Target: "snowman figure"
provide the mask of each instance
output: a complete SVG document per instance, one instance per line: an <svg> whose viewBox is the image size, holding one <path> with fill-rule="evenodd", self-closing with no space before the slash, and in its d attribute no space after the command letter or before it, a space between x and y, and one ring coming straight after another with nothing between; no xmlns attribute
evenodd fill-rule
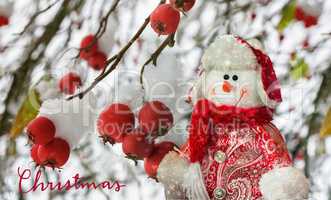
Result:
<svg viewBox="0 0 331 200"><path fill-rule="evenodd" d="M167 153L157 167L157 180L164 184L167 199L212 200L302 200L308 198L309 185L308 181L301 171L294 168L284 140L280 132L272 123L272 116L275 106L282 101L279 84L270 59L263 51L261 45L257 40L247 41L232 35L225 35L217 38L215 42L207 48L202 59L203 70L192 91L192 101L195 105L193 110L187 143L181 148Z"/></svg>

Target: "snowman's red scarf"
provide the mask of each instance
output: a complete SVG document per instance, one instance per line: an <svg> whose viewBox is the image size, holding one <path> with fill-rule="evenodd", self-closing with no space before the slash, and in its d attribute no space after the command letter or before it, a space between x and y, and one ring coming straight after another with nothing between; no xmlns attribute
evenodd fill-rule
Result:
<svg viewBox="0 0 331 200"><path fill-rule="evenodd" d="M222 105L224 106L217 106L211 102L205 99L197 102L192 114L191 123L189 130L190 134L188 144L188 150L189 158L192 163L199 161L201 161L206 154L209 141L212 134L214 134L214 125L221 125L228 128L235 127L241 127L245 126L254 127L254 126L270 122L272 120L272 116L273 110L267 107L243 108L232 106Z"/></svg>

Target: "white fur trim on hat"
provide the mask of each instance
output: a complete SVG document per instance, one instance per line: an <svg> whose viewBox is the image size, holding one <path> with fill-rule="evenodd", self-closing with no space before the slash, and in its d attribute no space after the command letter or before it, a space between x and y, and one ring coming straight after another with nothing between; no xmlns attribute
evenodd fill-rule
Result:
<svg viewBox="0 0 331 200"><path fill-rule="evenodd" d="M308 181L301 171L293 167L284 167L282 168L278 168L271 171L263 175L259 183L260 185L260 191L262 192L264 200L303 200L308 199L309 185Z"/></svg>
<svg viewBox="0 0 331 200"><path fill-rule="evenodd" d="M208 71L213 69L224 70L237 70L252 69L256 69L258 65L256 57L248 45L242 44L235 36L231 35L224 35L219 37L206 49L202 59L203 68Z"/></svg>

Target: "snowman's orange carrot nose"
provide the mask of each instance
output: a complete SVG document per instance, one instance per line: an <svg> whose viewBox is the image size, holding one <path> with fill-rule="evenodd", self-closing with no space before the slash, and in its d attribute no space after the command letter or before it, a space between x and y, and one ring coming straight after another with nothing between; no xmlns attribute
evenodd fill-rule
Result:
<svg viewBox="0 0 331 200"><path fill-rule="evenodd" d="M228 81L224 81L223 84L222 88L224 92L229 93L232 91L233 87Z"/></svg>

